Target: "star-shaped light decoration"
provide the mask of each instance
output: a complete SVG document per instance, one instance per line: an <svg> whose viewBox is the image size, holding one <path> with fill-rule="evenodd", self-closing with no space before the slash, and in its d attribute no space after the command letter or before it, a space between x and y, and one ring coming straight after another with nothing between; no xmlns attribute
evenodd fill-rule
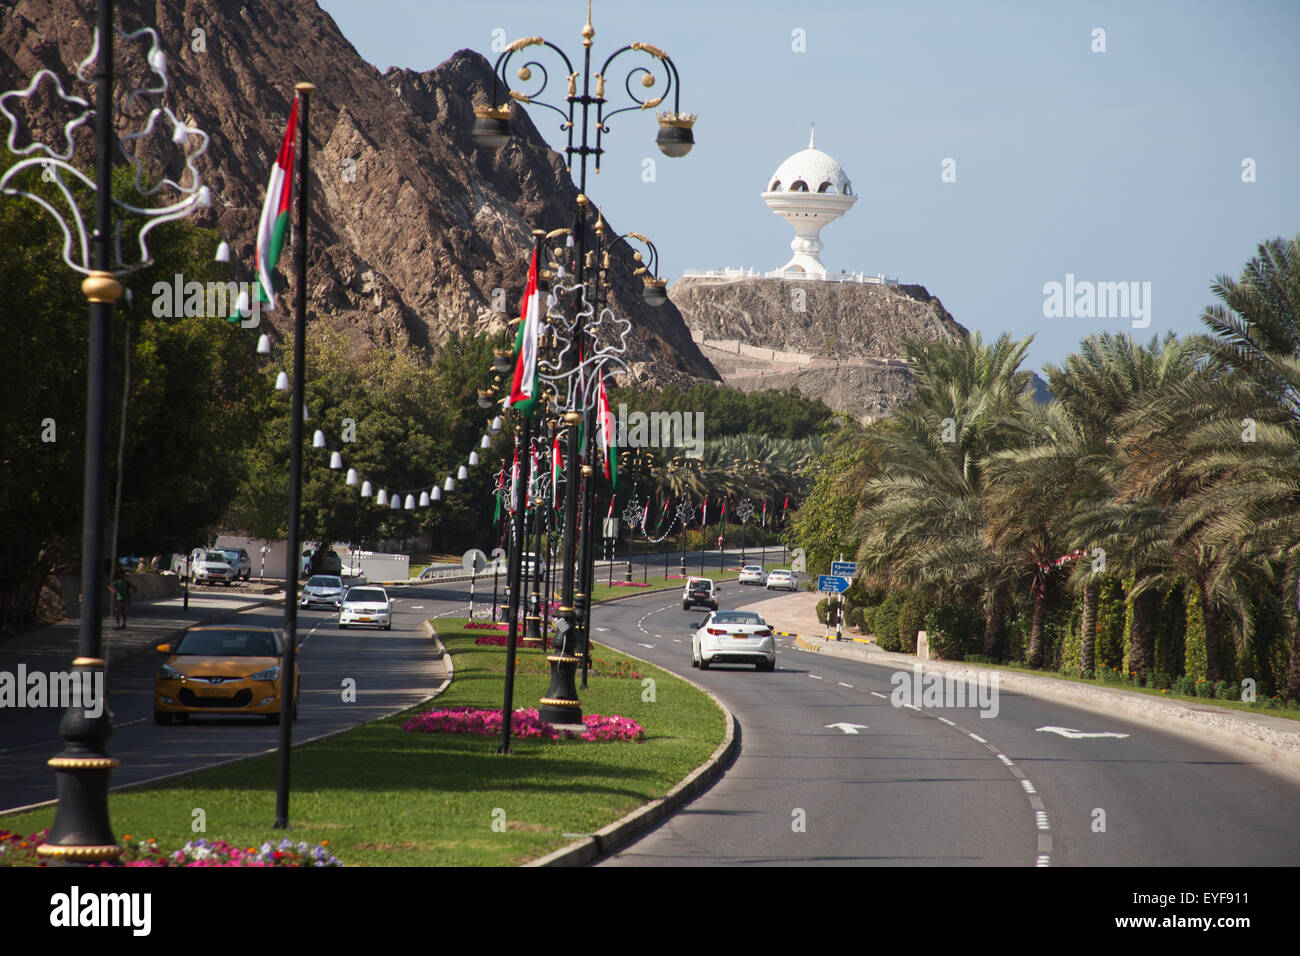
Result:
<svg viewBox="0 0 1300 956"><path fill-rule="evenodd" d="M93 194L97 184L70 163L75 150L74 135L96 112L85 99L66 93L61 80L50 70L39 70L25 89L0 93L0 112L10 125L6 145L11 153L22 158L0 175L0 193L28 198L49 212L64 233L63 259L70 268L88 276L91 272L89 233L79 205L64 176L76 178ZM186 217L211 204L210 190L203 185L194 162L206 151L209 137L200 130L181 121L167 108L159 107L150 111L144 130L119 136L123 145L150 135L160 115L171 125L171 140L185 151L185 172L180 178L187 186L165 177L149 189L143 188L142 170L137 158L128 153L128 159L135 167L136 184L142 195L153 196L166 186L180 197L166 207L140 208L110 196L112 204L147 220L137 233L140 260L128 263L122 257L120 237L116 247L116 268L109 271L119 277L152 264L146 235L159 224ZM63 126L66 149L62 152L36 141L23 148L16 144L20 122L8 105L19 99L30 102L46 80L52 81L59 99L73 107L74 116ZM129 108L142 97L167 93L166 59L155 31L147 27L129 34L115 27L118 36L131 41L147 36L151 41L146 63L157 79L153 84L132 90L126 99ZM39 166L62 196L63 210L46 198L14 184L24 170ZM91 54L77 67L77 78L90 83L87 73L98 57L99 35L95 30Z"/></svg>
<svg viewBox="0 0 1300 956"><path fill-rule="evenodd" d="M737 515L742 523L747 523L749 519L753 516L755 510L752 501L746 497L737 507Z"/></svg>

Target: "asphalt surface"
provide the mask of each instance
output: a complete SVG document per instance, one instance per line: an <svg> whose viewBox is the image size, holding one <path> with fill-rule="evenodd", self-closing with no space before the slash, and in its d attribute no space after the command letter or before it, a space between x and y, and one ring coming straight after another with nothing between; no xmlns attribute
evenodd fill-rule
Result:
<svg viewBox="0 0 1300 956"><path fill-rule="evenodd" d="M421 627L425 618L456 611L464 614L467 591L455 586L435 592L425 588L393 589L395 604L392 630L337 627L337 615L321 610L298 610L301 686L300 715L294 726L295 744L340 731L414 705L428 697L443 680L443 669ZM113 787L150 780L276 749L280 729L259 718L198 715L164 728L153 724L153 685L163 655L147 650L120 661L110 660L108 703L114 724L107 751L122 762L111 778ZM45 760L63 750L58 730L62 709L6 709L0 728L0 812L53 799L56 781ZM16 649L3 649L1 669L13 670L20 659L30 671L66 668L70 660L66 652L16 653ZM278 604L245 610L236 619L239 623L283 627L283 606ZM343 686L346 679L355 681L355 701L344 702Z"/></svg>
<svg viewBox="0 0 1300 956"><path fill-rule="evenodd" d="M1253 757L1231 753L1123 720L1000 690L996 717L981 717L979 707L913 709L893 705L892 668L794 650L792 640L779 641L776 673L759 673L752 666L716 665L704 672L691 668L690 625L703 618L666 595L650 595L598 609L595 639L687 677L714 692L732 709L741 726L739 756L718 783L661 826L604 863L637 866L818 864L822 865L1293 866L1300 862L1300 787ZM720 605L734 608L770 596L769 592L725 584ZM1128 736L1071 737L1041 727Z"/></svg>

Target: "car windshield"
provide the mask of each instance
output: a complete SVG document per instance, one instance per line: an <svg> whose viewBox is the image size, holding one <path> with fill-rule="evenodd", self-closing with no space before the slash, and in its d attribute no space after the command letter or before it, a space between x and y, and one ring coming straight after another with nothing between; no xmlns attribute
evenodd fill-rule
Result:
<svg viewBox="0 0 1300 956"><path fill-rule="evenodd" d="M348 591L346 598L346 603L387 603L387 598L385 592L379 589L371 588L353 588Z"/></svg>
<svg viewBox="0 0 1300 956"><path fill-rule="evenodd" d="M716 612L713 618L713 623L742 624L762 625L766 623L762 617L756 613L735 611Z"/></svg>
<svg viewBox="0 0 1300 956"><path fill-rule="evenodd" d="M342 582L340 578L336 576L322 575L313 575L307 583L307 587L328 588L342 589Z"/></svg>
<svg viewBox="0 0 1300 956"><path fill-rule="evenodd" d="M227 563L227 557L223 552L210 551L205 554L205 560L220 563Z"/></svg>
<svg viewBox="0 0 1300 956"><path fill-rule="evenodd" d="M762 570L761 566L753 565L749 565L742 568L743 571L750 572L754 572Z"/></svg>
<svg viewBox="0 0 1300 956"><path fill-rule="evenodd" d="M192 630L185 635L176 647L173 653L177 655L196 655L226 657L248 656L259 657L279 657L279 642L275 633L268 631L220 630Z"/></svg>

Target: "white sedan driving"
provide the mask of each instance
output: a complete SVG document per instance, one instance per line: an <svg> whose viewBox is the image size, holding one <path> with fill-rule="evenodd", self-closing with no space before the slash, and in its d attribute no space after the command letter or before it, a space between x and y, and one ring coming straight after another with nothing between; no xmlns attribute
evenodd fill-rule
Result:
<svg viewBox="0 0 1300 956"><path fill-rule="evenodd" d="M772 627L757 612L738 610L721 610L712 612L697 626L692 638L692 665L706 671L711 664L722 663L754 664L759 671L773 671L775 667L775 639Z"/></svg>
<svg viewBox="0 0 1300 956"><path fill-rule="evenodd" d="M767 576L761 565L746 565L741 568L738 577L738 584L755 584L761 586L765 584Z"/></svg>
<svg viewBox="0 0 1300 956"><path fill-rule="evenodd" d="M392 603L384 588L375 586L355 586L348 589L340 607L338 627L342 629L357 625L379 627L387 630L391 629Z"/></svg>

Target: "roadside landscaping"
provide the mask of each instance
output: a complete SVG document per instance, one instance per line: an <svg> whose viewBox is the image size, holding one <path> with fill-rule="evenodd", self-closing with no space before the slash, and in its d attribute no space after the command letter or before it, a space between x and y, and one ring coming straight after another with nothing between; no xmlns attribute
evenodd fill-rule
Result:
<svg viewBox="0 0 1300 956"><path fill-rule="evenodd" d="M724 738L724 716L704 693L651 664L628 660L606 646L592 645L605 673L580 692L585 714L610 718L603 726L622 728L633 722L644 729L644 741L631 734L593 734L594 739L533 737L513 740L511 757L495 755L500 736L454 732L403 732L409 721L420 731L442 719L421 717L430 711L481 710L500 710L505 647L475 642L483 633L465 628L465 619L439 619L437 632L453 659L456 676L437 700L293 751L290 812L292 841L324 846L346 866L514 865L543 856L663 795L708 758ZM111 795L114 831L136 835L172 851L203 835L239 847L259 847L287 836L269 827L274 816L276 759L270 755ZM520 647L513 702L516 708L533 708L549 687L543 651ZM51 825L54 806L0 818L0 829L29 835ZM198 835L190 829L196 810L202 809L207 831Z"/></svg>

